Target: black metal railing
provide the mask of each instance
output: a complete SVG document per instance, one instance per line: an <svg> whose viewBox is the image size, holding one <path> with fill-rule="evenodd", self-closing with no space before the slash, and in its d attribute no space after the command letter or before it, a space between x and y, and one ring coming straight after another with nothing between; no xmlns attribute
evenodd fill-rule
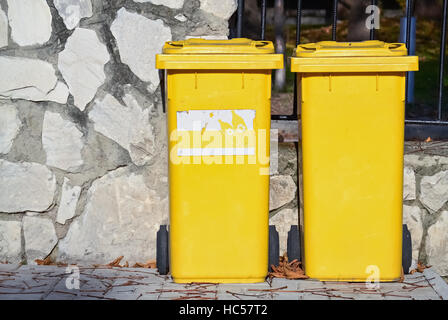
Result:
<svg viewBox="0 0 448 320"><path fill-rule="evenodd" d="M333 16L332 25L332 40L335 41L337 40L337 33L336 35L337 29L338 10L338 0L333 0L333 7L332 18Z"/></svg>
<svg viewBox="0 0 448 320"><path fill-rule="evenodd" d="M444 87L443 80L445 65L446 36L448 0L443 0L442 21L442 27L440 43L439 69L437 103L437 115L436 119L429 120L419 119L406 119L406 139L420 139L430 136L435 139L439 138L448 139L448 121L444 121L442 116L443 98L443 91ZM413 0L406 0L406 47L410 49L411 33L411 22L413 15ZM297 88L296 77L294 77L294 104L292 114L286 115L271 115L272 120L298 120L297 105ZM236 17L236 37L241 37L243 33L244 5L245 0L238 0L238 7ZM328 0L332 2L332 40L337 41L338 0ZM265 41L266 31L266 16L267 0L261 0L261 13L260 39ZM296 38L296 46L300 44L302 9L302 0L297 0ZM375 28L370 28L370 40L375 39ZM371 0L371 5L376 5L377 1ZM407 83L408 76L407 74L405 83ZM406 84L406 91L408 87Z"/></svg>
<svg viewBox="0 0 448 320"><path fill-rule="evenodd" d="M375 28L370 28L370 40L374 40L375 38ZM376 5L376 0L371 0L371 5L374 6Z"/></svg>

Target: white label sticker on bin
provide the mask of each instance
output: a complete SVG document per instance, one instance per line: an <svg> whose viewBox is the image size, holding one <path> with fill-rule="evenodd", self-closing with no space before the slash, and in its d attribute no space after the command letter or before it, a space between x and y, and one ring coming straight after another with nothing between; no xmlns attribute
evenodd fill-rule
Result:
<svg viewBox="0 0 448 320"><path fill-rule="evenodd" d="M208 130L218 130L216 131L225 130L231 128L235 130L237 129L244 130L253 130L253 122L255 118L255 110L245 109L237 109L233 110L193 110L177 112L177 129L180 131L202 131L203 129Z"/></svg>
<svg viewBox="0 0 448 320"><path fill-rule="evenodd" d="M234 109L232 110L193 110L177 112L177 130L181 133L191 133L191 139L186 139L188 143L180 145L177 151L178 156L221 156L244 155L255 155L255 138L252 142L251 136L254 132L254 123L256 111L251 109ZM237 142L240 137L241 141L235 144L229 145L229 140L234 140L234 136ZM199 137L200 141L197 141Z"/></svg>

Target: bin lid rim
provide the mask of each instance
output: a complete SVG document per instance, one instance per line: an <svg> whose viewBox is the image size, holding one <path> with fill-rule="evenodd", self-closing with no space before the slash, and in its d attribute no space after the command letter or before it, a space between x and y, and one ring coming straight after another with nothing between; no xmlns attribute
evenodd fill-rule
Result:
<svg viewBox="0 0 448 320"><path fill-rule="evenodd" d="M258 41L245 38L235 38L228 40L213 40L198 38L190 38L190 39L178 41L169 41L164 44L162 52L165 54L260 54L275 53L274 47L271 41L262 40Z"/></svg>
<svg viewBox="0 0 448 320"><path fill-rule="evenodd" d="M295 51L295 56L298 57L371 57L394 56L407 56L407 50L405 44L401 43L388 43L376 40L367 40L369 41L353 42L322 41L315 43L302 44L298 45Z"/></svg>

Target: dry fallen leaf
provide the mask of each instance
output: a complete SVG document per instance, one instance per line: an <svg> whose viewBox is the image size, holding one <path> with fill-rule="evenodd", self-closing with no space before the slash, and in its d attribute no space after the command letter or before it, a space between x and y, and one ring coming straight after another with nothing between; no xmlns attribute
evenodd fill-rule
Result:
<svg viewBox="0 0 448 320"><path fill-rule="evenodd" d="M416 272L422 273L424 270L425 269L432 267L429 265L424 265L423 263L419 262L418 261L416 269L411 270L410 273L411 274L415 273Z"/></svg>
<svg viewBox="0 0 448 320"><path fill-rule="evenodd" d="M127 261L122 265L120 265L121 260L122 262L123 256L120 256L111 262L107 264L103 265L104 264L94 264L94 267L110 268L115 267L123 268L127 268L131 267L128 261ZM145 263L136 262L133 266L132 264L132 268L156 268L156 260L149 260Z"/></svg>
<svg viewBox="0 0 448 320"><path fill-rule="evenodd" d="M120 262L123 258L125 256L120 256L110 263L108 265L112 267L121 267L119 263L120 263Z"/></svg>
<svg viewBox="0 0 448 320"><path fill-rule="evenodd" d="M140 263L138 262L133 265L134 268L156 268L156 261L154 260L149 260L145 263Z"/></svg>
<svg viewBox="0 0 448 320"><path fill-rule="evenodd" d="M36 265L51 265L52 261L51 263L51 260L49 256L47 257L46 258L42 260L43 259L37 259L34 261L38 264Z"/></svg>
<svg viewBox="0 0 448 320"><path fill-rule="evenodd" d="M67 264L58 262L53 262L49 256L44 259L35 259L36 264L39 265L50 265L63 266L67 266Z"/></svg>
<svg viewBox="0 0 448 320"><path fill-rule="evenodd" d="M136 262L138 263L136 263L131 267L136 268L143 268L144 266L144 264L140 263Z"/></svg>
<svg viewBox="0 0 448 320"><path fill-rule="evenodd" d="M123 256L121 256L115 259L111 262L107 264L95 264L92 266L97 267L105 268L120 267L124 267L126 264L122 266L121 264L120 266L120 262L123 258Z"/></svg>
<svg viewBox="0 0 448 320"><path fill-rule="evenodd" d="M279 265L277 266L271 265L272 271L267 275L271 279L275 277L277 278L296 279L305 279L309 278L304 272L301 268L301 262L296 259L290 262L289 263L287 255L285 252L284 255L279 257Z"/></svg>
<svg viewBox="0 0 448 320"><path fill-rule="evenodd" d="M404 270L402 266L400 280L399 281L400 283L404 282L404 278L405 280L404 275Z"/></svg>

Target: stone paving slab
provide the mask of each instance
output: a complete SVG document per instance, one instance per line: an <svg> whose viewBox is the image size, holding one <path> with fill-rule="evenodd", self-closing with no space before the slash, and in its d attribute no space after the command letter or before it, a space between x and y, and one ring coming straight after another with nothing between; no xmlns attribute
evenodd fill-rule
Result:
<svg viewBox="0 0 448 320"><path fill-rule="evenodd" d="M3 271L13 271L19 268L21 266L18 264L0 264L0 274Z"/></svg>
<svg viewBox="0 0 448 320"><path fill-rule="evenodd" d="M440 299L447 300L448 294L448 286L446 282L433 270L430 268L424 270L424 274L429 283L431 287L437 294Z"/></svg>
<svg viewBox="0 0 448 320"><path fill-rule="evenodd" d="M218 284L218 290L217 299L220 300L272 300L272 293L268 291L253 291L256 290L270 290L271 288L267 282L262 283L250 284Z"/></svg>
<svg viewBox="0 0 448 320"><path fill-rule="evenodd" d="M201 283L179 284L174 283L170 276L159 275L155 269L132 268L80 267L45 266L0 264L0 300L185 300L344 300L448 300L448 284L431 268L425 269L423 273L415 273L411 275L406 275L403 283L381 283L376 287L369 287L364 283L335 282L321 281L309 279L305 280L291 280L275 278L270 283L266 282L253 284L221 284Z"/></svg>

